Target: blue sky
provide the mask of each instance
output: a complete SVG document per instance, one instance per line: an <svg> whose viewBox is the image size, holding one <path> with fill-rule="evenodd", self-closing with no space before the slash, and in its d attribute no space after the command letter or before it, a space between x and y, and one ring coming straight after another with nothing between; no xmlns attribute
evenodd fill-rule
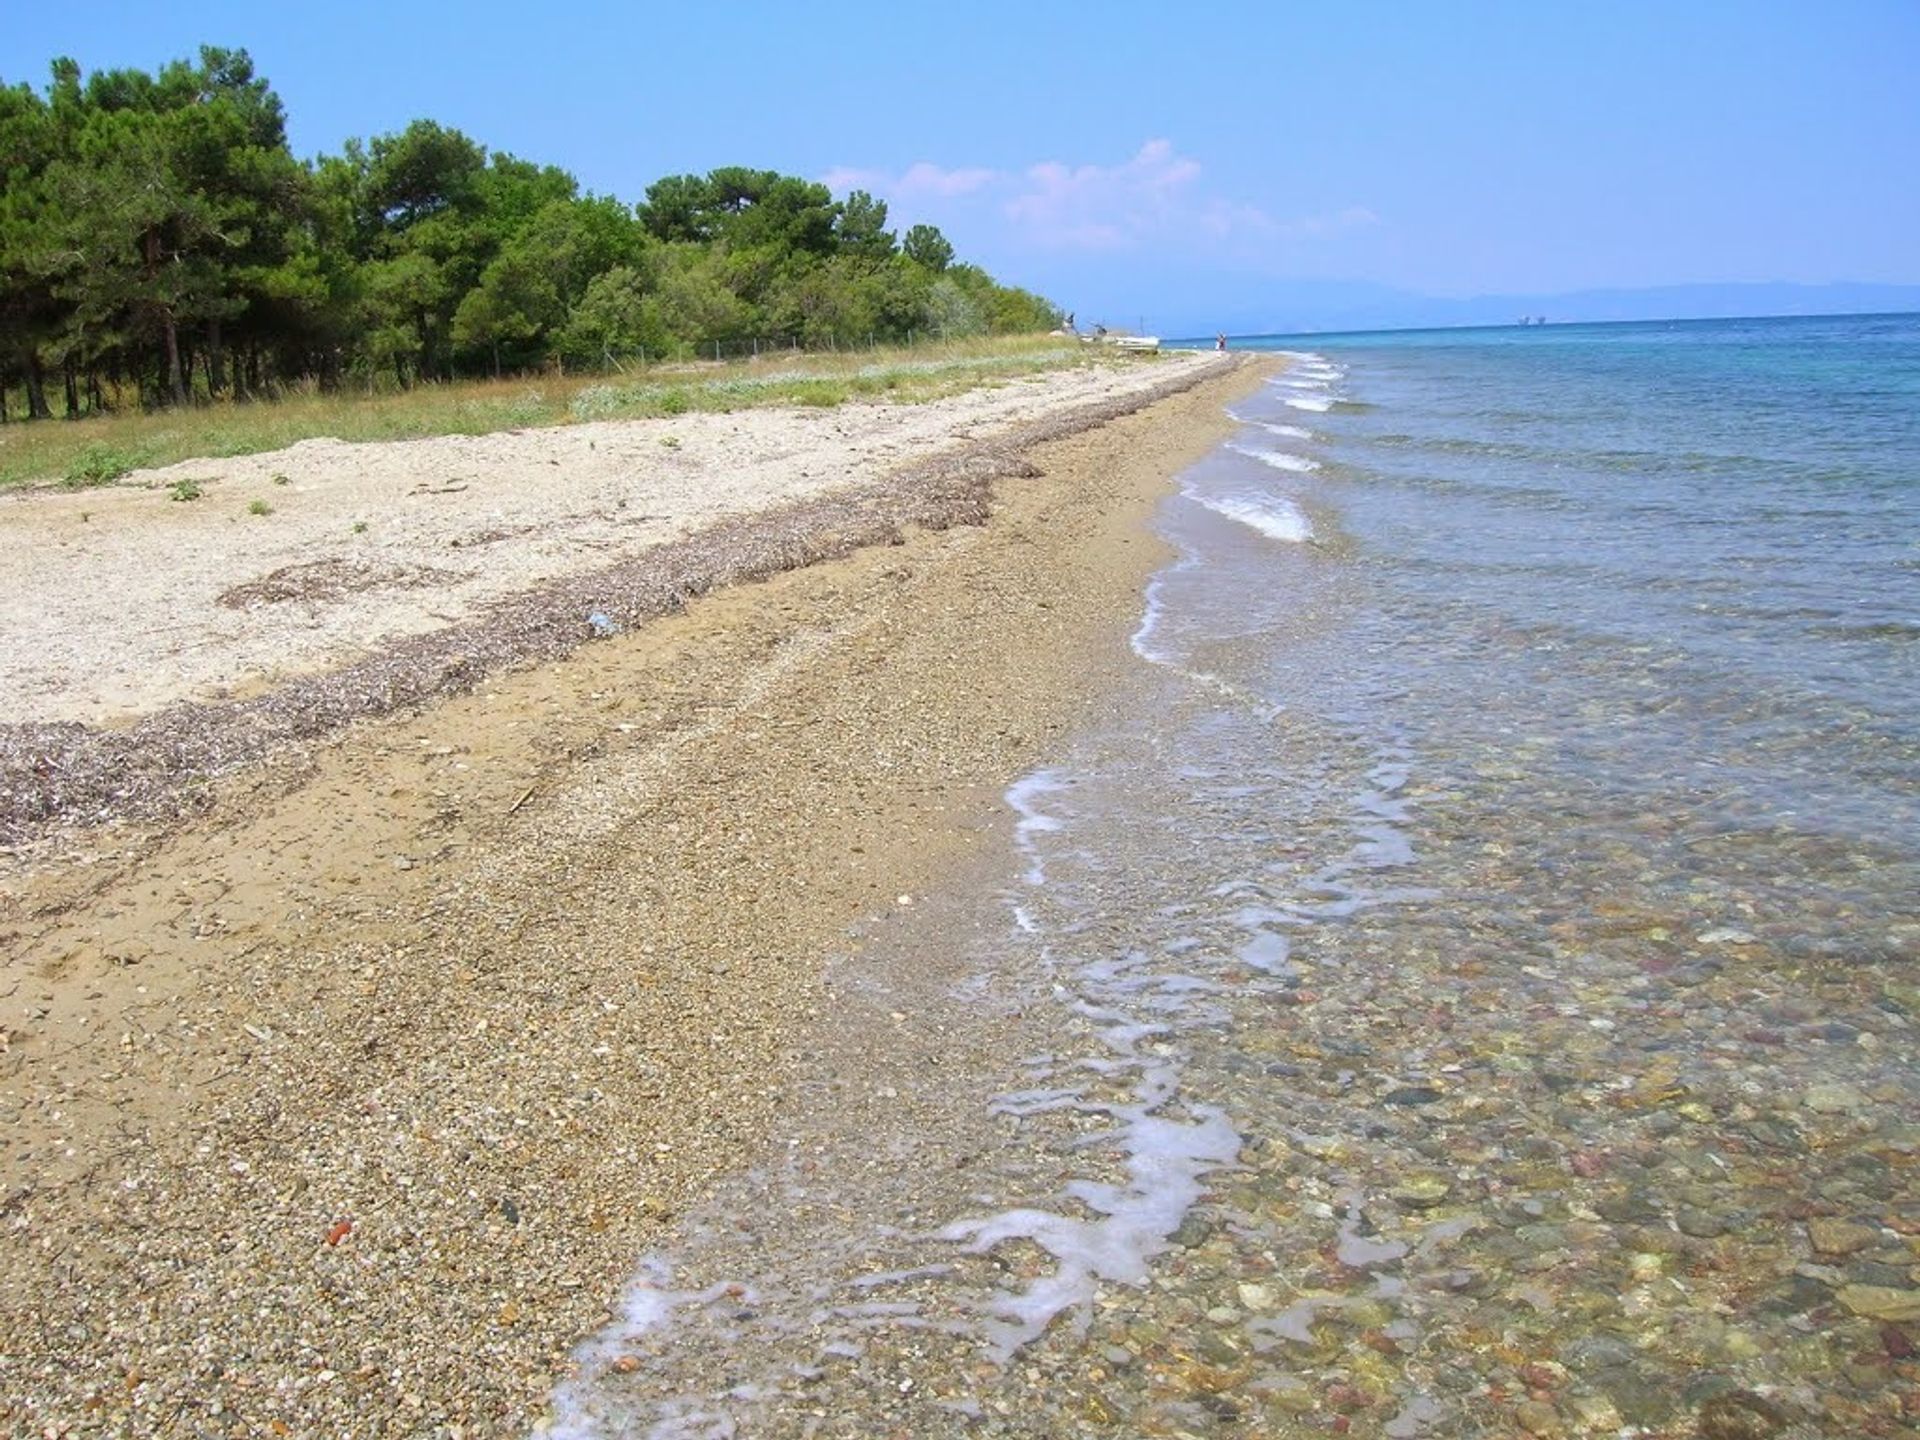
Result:
<svg viewBox="0 0 1920 1440"><path fill-rule="evenodd" d="M1309 296L1392 302L1399 292L1455 297L1732 281L1920 283L1920 4L1913 0L1457 3L1061 4L565 4L541 10L489 0L443 5L134 4L23 6L0 27L0 79L43 83L50 58L69 53L86 67L153 66L207 42L247 47L288 104L296 150L307 155L429 115L497 148L569 168L590 188L634 200L660 174L747 163L871 189L889 199L896 220L940 223L965 255L1088 316L1174 329L1278 325Z"/></svg>

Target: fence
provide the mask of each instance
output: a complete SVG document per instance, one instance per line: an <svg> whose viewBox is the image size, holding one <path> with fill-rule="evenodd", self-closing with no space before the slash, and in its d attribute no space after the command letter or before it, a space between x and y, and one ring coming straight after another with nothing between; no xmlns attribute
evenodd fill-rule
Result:
<svg viewBox="0 0 1920 1440"><path fill-rule="evenodd" d="M860 335L828 334L804 342L800 336L742 336L704 339L657 351L603 352L604 368L621 373L659 363L750 361L754 359L810 353L858 353L883 348L912 348L941 338L924 331L909 330L904 340L882 337L876 331Z"/></svg>

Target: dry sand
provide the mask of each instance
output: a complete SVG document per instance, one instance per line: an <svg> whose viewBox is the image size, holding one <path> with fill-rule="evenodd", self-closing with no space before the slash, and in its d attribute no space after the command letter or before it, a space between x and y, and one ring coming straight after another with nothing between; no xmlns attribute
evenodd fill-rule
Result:
<svg viewBox="0 0 1920 1440"><path fill-rule="evenodd" d="M632 555L734 515L857 486L934 447L994 435L1020 422L1142 390L1207 360L1187 354L1152 363L1059 370L921 405L856 404L832 409L766 409L386 443L309 440L281 451L135 472L111 490L22 492L0 503L0 721L120 723L175 701L220 699L372 654L394 640L473 618L492 601ZM196 482L199 499L173 501L174 485Z"/></svg>
<svg viewBox="0 0 1920 1440"><path fill-rule="evenodd" d="M998 485L989 524L932 531L708 596L674 615L552 662L489 675L469 693L353 727L307 753L296 785L280 769L229 776L202 817L164 832L121 827L11 865L0 900L0 1427L15 1433L505 1435L525 1430L574 1339L597 1324L652 1235L755 1139L820 1001L820 968L853 923L883 914L1008 826L999 795L1126 654L1141 582L1164 555L1143 524L1172 474L1227 432L1222 405L1254 384L1253 368L1234 365L1145 410L1030 451L1037 474ZM251 556L262 573L302 554ZM830 470L839 440L811 452Z"/></svg>

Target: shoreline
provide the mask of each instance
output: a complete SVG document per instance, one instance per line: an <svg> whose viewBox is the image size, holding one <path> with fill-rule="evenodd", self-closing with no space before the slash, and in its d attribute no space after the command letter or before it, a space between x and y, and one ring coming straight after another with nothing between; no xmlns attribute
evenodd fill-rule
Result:
<svg viewBox="0 0 1920 1440"><path fill-rule="evenodd" d="M1176 473L1232 430L1222 407L1257 383L1260 367L1240 362L1188 389L1075 434L1004 441L1039 473L992 467L991 521L928 531L706 595L651 623L543 663L477 674L465 692L351 727L312 751L294 783L228 784L210 813L98 867L20 875L3 916L15 939L5 1075L0 1370L12 1424L78 1421L139 1434L238 1421L259 1430L445 1426L470 1436L525 1429L576 1338L592 1330L651 1238L761 1133L790 1054L818 1017L822 964L859 920L884 913L1010 824L999 793L1128 655L1129 603L1164 552L1144 525Z"/></svg>

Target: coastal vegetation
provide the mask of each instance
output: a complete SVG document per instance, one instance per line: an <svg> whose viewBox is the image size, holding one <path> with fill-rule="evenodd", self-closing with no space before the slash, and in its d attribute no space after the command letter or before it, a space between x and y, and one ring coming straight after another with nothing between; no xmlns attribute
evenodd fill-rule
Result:
<svg viewBox="0 0 1920 1440"><path fill-rule="evenodd" d="M203 47L197 60L83 75L77 62L57 60L44 90L0 79L0 421L174 410L210 403L407 390L471 377L541 376L537 392L523 384L448 401L512 425L550 420L554 380L569 371L624 372L651 363L1030 334L1058 324L1054 306L956 259L952 244L931 225L891 231L885 202L858 190L838 199L821 183L737 166L657 180L637 204L586 192L568 171L489 149L461 132L424 119L309 161L290 152L282 103L245 51ZM61 472L97 480L124 458L105 440Z"/></svg>
<svg viewBox="0 0 1920 1440"><path fill-rule="evenodd" d="M786 354L736 362L666 362L629 367L629 373L548 373L515 378L429 381L408 386L325 386L310 378L279 389L274 403L252 403L229 396L177 407L115 409L75 425L57 423L0 426L0 489L41 482L77 488L111 483L132 471L199 457L216 458L264 452L320 436L352 441L404 440L451 434L479 434L598 420L644 418L782 405L831 406L860 399L916 403L1067 366L1139 364L1142 358L1040 335L928 342L856 352Z"/></svg>

